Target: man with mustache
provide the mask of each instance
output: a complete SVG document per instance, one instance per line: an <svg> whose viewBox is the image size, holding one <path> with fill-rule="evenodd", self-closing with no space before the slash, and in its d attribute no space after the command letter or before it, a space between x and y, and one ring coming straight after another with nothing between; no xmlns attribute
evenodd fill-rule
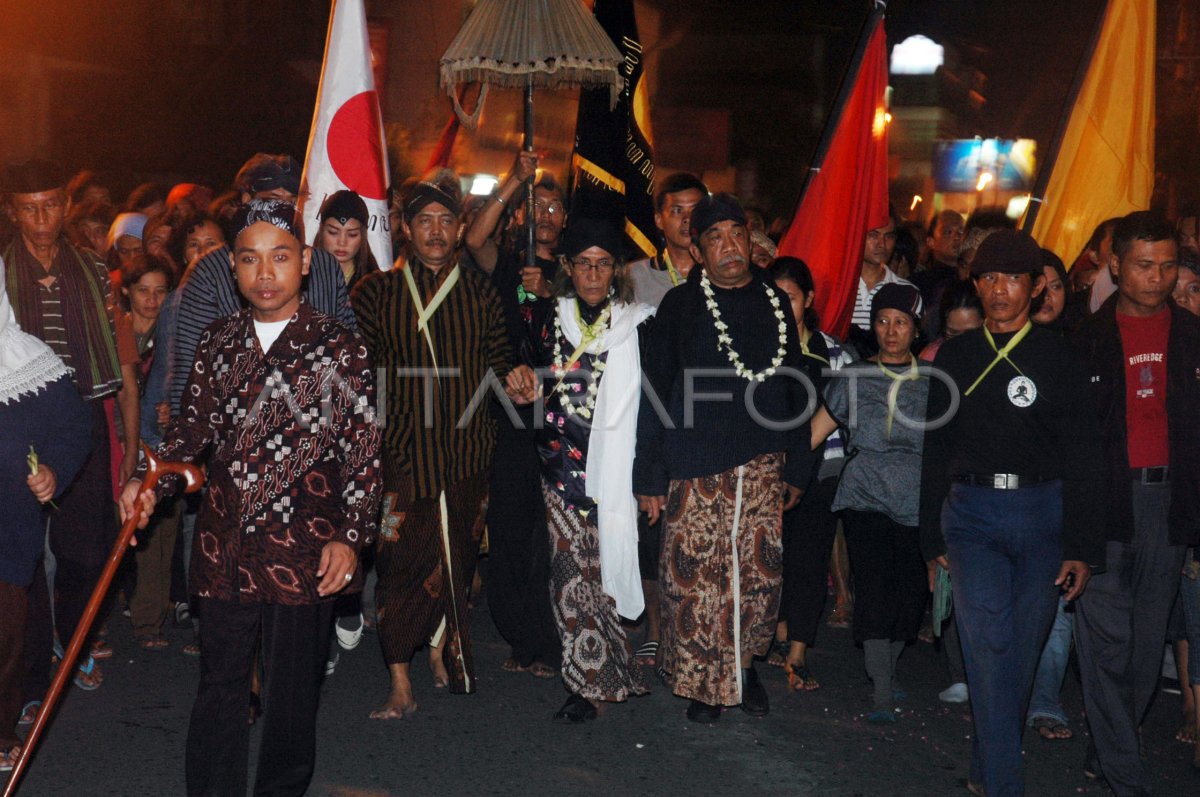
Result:
<svg viewBox="0 0 1200 797"><path fill-rule="evenodd" d="M429 643L435 686L458 694L476 691L467 618L467 601L482 529L482 516L495 438L495 423L488 413L471 406L474 393L491 378L499 391L510 368L509 346L499 299L487 276L459 267L461 195L454 174L447 172L432 181L415 182L405 198L402 223L411 253L391 270L366 276L355 286L352 301L364 340L386 387L385 426L383 446L384 487L383 516L376 552L378 632L392 682L386 702L370 716L376 719L402 719L418 709L409 677L409 665L416 651Z"/></svg>
<svg viewBox="0 0 1200 797"><path fill-rule="evenodd" d="M651 524L664 517L660 588L662 608L662 665L667 683L677 695L691 699L686 716L693 722L717 722L723 706L740 705L746 713L761 717L769 711L768 696L753 667L753 657L765 655L773 637L779 603L782 567L782 511L796 504L813 465L807 389L798 377L803 368L797 328L786 294L750 262L750 234L738 199L724 193L702 199L691 213L692 255L704 271L665 294L647 339L643 397L639 413L633 488Z"/></svg>
<svg viewBox="0 0 1200 797"><path fill-rule="evenodd" d="M1040 306L1045 285L1042 250L1027 233L1003 229L990 235L979 247L970 268L985 313L985 326L946 340L937 352L928 402L920 491L921 545L932 585L937 567L947 568L952 580L955 619L962 645L975 731L968 787L974 794L1015 795L1024 793L1021 735L1039 656L1052 624L1059 599L1076 600L1088 582L1091 566L1103 561L1093 491L1099 476L1099 432L1095 419L1077 409L1087 404L1088 377L1081 362L1061 336L1030 321Z"/></svg>

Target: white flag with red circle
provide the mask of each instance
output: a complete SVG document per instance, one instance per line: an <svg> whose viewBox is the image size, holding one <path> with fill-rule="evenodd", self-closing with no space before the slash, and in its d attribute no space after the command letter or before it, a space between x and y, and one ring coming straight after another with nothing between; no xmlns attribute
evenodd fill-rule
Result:
<svg viewBox="0 0 1200 797"><path fill-rule="evenodd" d="M332 10L315 110L307 151L299 200L307 243L312 244L319 228L319 211L326 197L345 188L358 193L367 205L369 217L367 240L380 268L389 269L392 263L387 196L388 172L387 155L379 99L374 84L364 0L335 0Z"/></svg>

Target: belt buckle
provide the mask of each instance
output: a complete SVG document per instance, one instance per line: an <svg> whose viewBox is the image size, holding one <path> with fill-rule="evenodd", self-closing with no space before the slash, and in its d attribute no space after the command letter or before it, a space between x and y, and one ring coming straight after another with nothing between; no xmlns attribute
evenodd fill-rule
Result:
<svg viewBox="0 0 1200 797"><path fill-rule="evenodd" d="M1141 485L1147 485L1162 484L1166 482L1169 471L1167 467L1163 466L1141 468Z"/></svg>
<svg viewBox="0 0 1200 797"><path fill-rule="evenodd" d="M1006 490L1007 489L1013 489L1010 485L1011 474L1002 474L998 473L993 475L993 487L996 489Z"/></svg>

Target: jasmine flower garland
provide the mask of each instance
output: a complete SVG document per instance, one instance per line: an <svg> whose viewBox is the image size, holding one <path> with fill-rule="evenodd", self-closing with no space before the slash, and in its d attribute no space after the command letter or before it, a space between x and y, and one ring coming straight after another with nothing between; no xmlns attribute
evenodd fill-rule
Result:
<svg viewBox="0 0 1200 797"><path fill-rule="evenodd" d="M749 381L762 382L774 374L783 362L786 355L787 329L787 321L778 296L769 285L763 284L778 323L779 347L769 367L758 373L753 372L743 364L739 355L733 347L727 324L722 319L707 273L702 271L700 280L702 289L706 298L706 305L714 320L714 325L718 333L718 351L724 351L738 376Z"/></svg>
<svg viewBox="0 0 1200 797"><path fill-rule="evenodd" d="M584 329L580 345L569 361L564 361L562 353L561 342L563 336L558 313L554 316L554 341L552 373L558 378L553 388L558 397L560 405L568 416L576 414L585 419L591 419L598 396L599 380L605 368L605 363L599 360L594 364L588 388L582 404L578 404L572 400L565 379L569 369L593 341L602 340L602 334L592 330L606 330L611 307L606 305L594 324Z"/></svg>

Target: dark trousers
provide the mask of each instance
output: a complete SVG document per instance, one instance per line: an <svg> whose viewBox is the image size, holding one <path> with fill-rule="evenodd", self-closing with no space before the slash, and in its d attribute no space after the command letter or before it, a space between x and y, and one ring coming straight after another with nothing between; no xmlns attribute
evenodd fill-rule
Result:
<svg viewBox="0 0 1200 797"><path fill-rule="evenodd" d="M1148 780L1140 758L1138 729L1156 692L1168 619L1179 585L1185 547L1168 544L1169 484L1133 485L1134 528L1131 543L1109 542L1106 549L1107 570L1091 579L1076 609L1076 637L1086 712L1093 743L1105 779L1116 795L1148 794Z"/></svg>
<svg viewBox="0 0 1200 797"><path fill-rule="evenodd" d="M116 535L116 518L113 508L108 430L102 402L92 402L92 451L76 479L57 501L58 509L50 513L49 542L56 561L55 581L49 588L53 590L53 625L63 649L67 647L95 587ZM44 601L41 595L31 597L26 647L30 661L49 661L52 653L52 636L46 631L50 627L51 605L48 592ZM45 580L43 567L40 561L34 578ZM43 689L25 699L42 699ZM86 648L81 660L86 662Z"/></svg>
<svg viewBox="0 0 1200 797"><path fill-rule="evenodd" d="M23 647L28 596L28 588L0 581L0 754L21 742L14 732L22 704Z"/></svg>
<svg viewBox="0 0 1200 797"><path fill-rule="evenodd" d="M880 640L905 641L915 639L920 627L928 592L927 571L920 550L918 527L900 525L883 513L846 510L843 515L847 548L855 586L855 605L853 631L855 641Z"/></svg>
<svg viewBox="0 0 1200 797"><path fill-rule="evenodd" d="M33 581L28 589L28 600L25 622L23 656L22 704L32 701L41 701L48 692L51 680L51 654L53 642L53 628L47 578L43 560L40 556L35 567Z"/></svg>
<svg viewBox="0 0 1200 797"><path fill-rule="evenodd" d="M488 528L487 603L495 625L512 649L512 656L521 667L539 661L558 668L561 658L561 646L553 616L549 590L549 550L545 503L542 495L538 452L530 434L513 430L505 420L501 422L491 473L487 520Z"/></svg>
<svg viewBox="0 0 1200 797"><path fill-rule="evenodd" d="M203 597L196 608L200 617L201 671L200 684L191 715L186 746L186 780L188 797L244 797L248 778L249 728L247 718L251 673L261 630L264 669L262 737L253 794L276 797L305 794L314 772L316 719L320 686L331 629L333 603L329 601L301 606L226 602Z"/></svg>
<svg viewBox="0 0 1200 797"><path fill-rule="evenodd" d="M830 511L838 483L836 477L821 481L813 481L797 506L783 515L783 582L781 596L780 620L787 623L788 640L813 645L826 599L829 563L837 526L837 516Z"/></svg>
<svg viewBox="0 0 1200 797"><path fill-rule="evenodd" d="M1062 501L1059 481L1016 490L1000 490L956 484L952 486L942 514L942 525L951 569L955 619L960 633L975 728L972 751L971 780L983 784L989 797L1010 797L1024 793L1021 736L1037 663L1056 610L1059 591L1053 584L1062 561Z"/></svg>

